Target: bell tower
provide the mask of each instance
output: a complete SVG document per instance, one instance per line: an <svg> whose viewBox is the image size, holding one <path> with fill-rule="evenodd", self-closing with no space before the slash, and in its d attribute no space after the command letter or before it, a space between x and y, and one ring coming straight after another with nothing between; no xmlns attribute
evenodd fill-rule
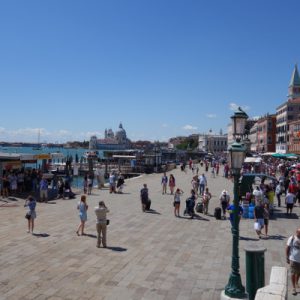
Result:
<svg viewBox="0 0 300 300"><path fill-rule="evenodd" d="M288 89L288 98L291 99L300 98L300 77L298 72L297 63L294 68L290 82Z"/></svg>

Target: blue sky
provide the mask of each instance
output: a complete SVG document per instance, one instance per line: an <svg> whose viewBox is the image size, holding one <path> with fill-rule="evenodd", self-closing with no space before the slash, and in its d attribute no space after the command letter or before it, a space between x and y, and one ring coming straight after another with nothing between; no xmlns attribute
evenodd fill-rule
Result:
<svg viewBox="0 0 300 300"><path fill-rule="evenodd" d="M286 100L287 90L294 65L299 62L300 52L299 29L300 1L263 0L242 1L238 0L186 1L168 0L113 0L107 1L95 0L36 0L0 1L0 98L1 104L0 141L36 141L39 129L42 141L63 142L69 140L87 140L92 133L102 137L105 128L116 130L121 120L130 140L144 139L164 141L171 137L201 132L226 130L233 108L237 105L243 106L251 117L275 112L276 107Z"/></svg>

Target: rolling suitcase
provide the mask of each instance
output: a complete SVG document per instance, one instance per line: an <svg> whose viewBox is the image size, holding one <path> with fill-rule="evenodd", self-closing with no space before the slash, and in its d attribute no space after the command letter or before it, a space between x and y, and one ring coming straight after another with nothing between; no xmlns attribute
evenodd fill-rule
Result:
<svg viewBox="0 0 300 300"><path fill-rule="evenodd" d="M198 202L196 206L196 211L199 213L203 213L203 203L202 202Z"/></svg>
<svg viewBox="0 0 300 300"><path fill-rule="evenodd" d="M221 216L222 212L220 207L216 207L215 210L214 215L217 220L221 220Z"/></svg>

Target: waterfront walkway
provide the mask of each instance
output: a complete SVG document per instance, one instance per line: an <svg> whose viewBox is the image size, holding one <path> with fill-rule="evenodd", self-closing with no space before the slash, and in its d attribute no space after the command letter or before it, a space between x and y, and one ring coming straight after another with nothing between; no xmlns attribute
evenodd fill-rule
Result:
<svg viewBox="0 0 300 300"><path fill-rule="evenodd" d="M229 191L232 199L232 182L221 177L211 178L211 174L207 173L209 187L213 195L209 208L210 215L191 220L187 218L175 218L173 212L173 196L161 194L161 174L150 174L126 181L124 194L109 194L108 190L93 190L93 194L87 198L89 207L86 231L88 235L78 237L75 232L79 223L76 206L80 196L72 200L57 200L51 203L38 203L35 235L27 234L27 221L24 217L26 211L23 206L24 200L11 201L12 205L0 203L0 299L49 299L53 300L66 299L147 299L151 300L172 299L219 299L221 291L227 283L230 271L232 242L229 220L217 220L212 216L214 208L219 205L218 197L224 188ZM249 243L259 244L267 248L265 255L266 273L267 284L272 265L285 266L285 246L287 238L294 232L299 223L300 207L295 207L293 218L286 219L284 207L276 211L276 218L270 221L269 239L258 240L253 228L253 220L243 219L240 224L240 269L243 283L245 286L245 259L244 246ZM104 200L111 212L109 216L110 222L108 229L108 249L96 248L96 240L94 208L100 200ZM181 216L191 187L192 172L188 169L186 174L178 168L172 171L176 179L177 186L186 191L182 198ZM138 193L144 183L148 183L153 213L142 213ZM289 296L297 300L299 296Z"/></svg>

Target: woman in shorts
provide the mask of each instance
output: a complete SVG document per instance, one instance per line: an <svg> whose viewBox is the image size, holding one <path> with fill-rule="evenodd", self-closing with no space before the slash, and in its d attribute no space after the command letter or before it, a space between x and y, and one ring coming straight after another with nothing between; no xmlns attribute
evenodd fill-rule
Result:
<svg viewBox="0 0 300 300"><path fill-rule="evenodd" d="M76 232L79 237L79 231L81 231L81 235L82 235L86 234L84 232L85 223L87 219L87 213L88 205L86 203L86 196L84 195L81 196L81 200L78 204L77 208L79 211L80 223L78 228Z"/></svg>
<svg viewBox="0 0 300 300"><path fill-rule="evenodd" d="M28 210L26 214L26 218L28 219L28 231L26 232L30 233L30 231L33 235L34 225L34 221L36 217L36 213L35 208L36 210L36 201L33 196L29 196L26 200L24 206L24 207L28 207Z"/></svg>
<svg viewBox="0 0 300 300"><path fill-rule="evenodd" d="M174 196L174 215L177 217L181 216L180 215L180 197L183 193L183 191L181 189L177 188Z"/></svg>

